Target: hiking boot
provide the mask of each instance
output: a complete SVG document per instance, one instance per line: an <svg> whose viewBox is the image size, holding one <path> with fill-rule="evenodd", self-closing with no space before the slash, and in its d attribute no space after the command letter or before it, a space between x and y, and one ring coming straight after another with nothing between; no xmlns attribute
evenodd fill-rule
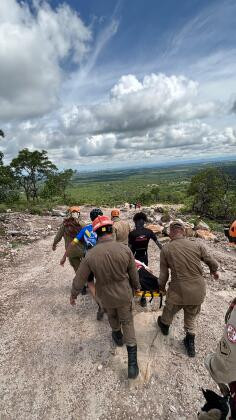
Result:
<svg viewBox="0 0 236 420"><path fill-rule="evenodd" d="M139 372L139 368L137 362L137 345L133 346L127 346L128 358L128 378L130 379L134 379L138 376Z"/></svg>
<svg viewBox="0 0 236 420"><path fill-rule="evenodd" d="M123 335L121 331L122 330L117 330L119 331L112 331L112 337L117 346L122 347L123 345Z"/></svg>
<svg viewBox="0 0 236 420"><path fill-rule="evenodd" d="M97 320L100 321L103 319L104 314L104 310L99 306L97 313Z"/></svg>
<svg viewBox="0 0 236 420"><path fill-rule="evenodd" d="M82 296L83 295L86 295L87 293L87 288L88 287L84 286L81 291Z"/></svg>
<svg viewBox="0 0 236 420"><path fill-rule="evenodd" d="M187 353L189 357L195 357L195 336L194 334L186 333L186 335L184 339L184 345L186 349Z"/></svg>
<svg viewBox="0 0 236 420"><path fill-rule="evenodd" d="M169 333L169 326L165 324L161 321L161 316L159 316L158 319L158 326L160 327L162 334L167 336Z"/></svg>
<svg viewBox="0 0 236 420"><path fill-rule="evenodd" d="M140 301L140 305L143 307L146 307L147 306L147 302L145 297L141 297Z"/></svg>

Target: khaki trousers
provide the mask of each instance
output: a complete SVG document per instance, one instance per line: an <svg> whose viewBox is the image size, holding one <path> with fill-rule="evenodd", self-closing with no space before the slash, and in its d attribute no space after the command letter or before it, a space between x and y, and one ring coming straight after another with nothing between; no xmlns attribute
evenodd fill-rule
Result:
<svg viewBox="0 0 236 420"><path fill-rule="evenodd" d="M122 326L124 342L129 346L135 346L136 344L135 332L134 327L132 309L132 303L128 304L128 305L116 308L106 308L108 317L108 320L112 329L112 331L117 331L121 329Z"/></svg>
<svg viewBox="0 0 236 420"><path fill-rule="evenodd" d="M191 333L191 334L195 334L195 327L196 319L200 312L201 306L202 305L177 305L170 303L167 301L165 304L161 318L161 321L166 325L170 325L172 322L175 315L182 309L183 309L184 313L184 327L185 331Z"/></svg>
<svg viewBox="0 0 236 420"><path fill-rule="evenodd" d="M81 256L82 257L76 256L78 257L69 257L69 260L70 264L73 268L75 272L76 273L79 267L83 257Z"/></svg>

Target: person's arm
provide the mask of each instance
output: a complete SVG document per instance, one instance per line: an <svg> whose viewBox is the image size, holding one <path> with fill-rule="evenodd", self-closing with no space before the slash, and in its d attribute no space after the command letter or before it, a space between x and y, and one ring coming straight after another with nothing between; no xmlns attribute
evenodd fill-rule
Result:
<svg viewBox="0 0 236 420"><path fill-rule="evenodd" d="M133 241L133 237L132 232L134 231L131 231L128 236L128 245L134 255Z"/></svg>
<svg viewBox="0 0 236 420"><path fill-rule="evenodd" d="M168 281L169 277L169 268L167 260L163 249L162 248L160 255L160 274L159 279L160 291L165 292L166 285Z"/></svg>
<svg viewBox="0 0 236 420"><path fill-rule="evenodd" d="M163 246L162 245L153 231L152 232L150 228L151 234L150 232L150 237L156 244L160 250L161 250Z"/></svg>
<svg viewBox="0 0 236 420"><path fill-rule="evenodd" d="M134 257L131 251L129 251L130 253L130 259L127 271L128 271L131 288L135 290L139 290L140 288L139 277L138 272L136 266Z"/></svg>
<svg viewBox="0 0 236 420"><path fill-rule="evenodd" d="M71 291L70 303L75 306L75 301L80 291L84 286L88 280L89 276L92 272L89 266L88 259L85 257L82 261L76 274L73 280Z"/></svg>
<svg viewBox="0 0 236 420"><path fill-rule="evenodd" d="M65 263L67 258L68 257L70 252L74 245L78 244L82 239L84 235L85 226L77 235L73 240L74 241L71 241L67 247L65 252L63 256L60 261L60 265L64 266Z"/></svg>
<svg viewBox="0 0 236 420"><path fill-rule="evenodd" d="M213 275L214 278L217 279L219 278L219 274L217 271L219 266L216 260L209 254L204 246L200 245L201 253L201 260L208 266L210 270L210 274Z"/></svg>
<svg viewBox="0 0 236 420"><path fill-rule="evenodd" d="M62 224L59 229L54 239L52 247L53 251L55 251L58 243L60 242L63 237L64 233L64 224Z"/></svg>

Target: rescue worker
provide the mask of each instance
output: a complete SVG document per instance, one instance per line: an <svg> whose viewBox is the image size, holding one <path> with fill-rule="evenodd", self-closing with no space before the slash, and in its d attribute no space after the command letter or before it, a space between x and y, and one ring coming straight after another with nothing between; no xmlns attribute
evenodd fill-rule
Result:
<svg viewBox="0 0 236 420"><path fill-rule="evenodd" d="M128 245L128 239L129 233L131 230L128 221L122 220L120 218L120 211L117 209L113 209L111 212L111 219L113 222L113 236L114 240L115 240L122 243L126 245Z"/></svg>
<svg viewBox="0 0 236 420"><path fill-rule="evenodd" d="M160 291L164 294L169 275L169 268L171 271L171 279L169 285L165 306L162 315L158 317L158 324L163 334L168 335L170 326L175 315L183 308L184 314L184 326L186 334L184 341L188 356L195 357L195 322L196 318L199 313L206 294L206 287L201 265L201 261L207 264L210 269L210 273L216 279L220 278L217 272L218 264L207 252L205 248L201 243L191 241L185 238L185 232L184 225L179 221L171 222L170 229L170 234L171 242L165 245L162 250L160 256L160 272L159 281Z"/></svg>
<svg viewBox="0 0 236 420"><path fill-rule="evenodd" d="M93 227L91 222L91 224L87 225L83 228L80 231L73 240L71 246L80 242L84 245L84 252L85 254L96 245L97 241L97 236L96 232L93 231ZM89 277L88 282L88 286L91 293L98 305L97 318L98 321L102 320L104 315L104 310L100 301L95 295L94 279L94 275L92 273ZM90 218L92 222L96 219L99 215L102 216L103 214L102 210L99 208L95 208L91 210L90 214Z"/></svg>
<svg viewBox="0 0 236 420"><path fill-rule="evenodd" d="M81 229L86 225L82 222L80 218L80 208L77 206L73 206L68 209L68 216L62 223L54 239L52 247L53 251L55 251L58 243L64 238L65 244L65 249L67 249L71 242L76 236ZM83 245L78 243L78 245L72 249L71 248L68 257L69 261L75 272L76 272L84 255ZM65 254L60 262L63 266L66 260Z"/></svg>
<svg viewBox="0 0 236 420"><path fill-rule="evenodd" d="M161 244L152 230L144 227L144 225L147 221L147 217L145 213L139 212L134 215L133 220L135 224L135 229L130 232L128 240L129 241L129 245L136 259L142 262L148 266L148 245L151 238L161 250L162 246Z"/></svg>
<svg viewBox="0 0 236 420"><path fill-rule="evenodd" d="M130 249L125 245L113 240L112 235L112 226L113 222L106 216L98 216L93 222L93 230L98 234L98 241L96 246L87 253L80 266L73 281L70 300L71 305L75 305L75 300L91 274L95 275L96 281L96 295L101 301L104 308L106 308L108 318L112 331L112 338L118 346L122 346L125 341L128 353L128 377L133 379L137 377L139 373L137 361L137 346L134 327L132 311L132 301L134 291L140 287L134 258Z"/></svg>
<svg viewBox="0 0 236 420"><path fill-rule="evenodd" d="M215 353L208 354L205 360L205 365L210 374L213 379L219 386L223 394L227 395L228 387L229 385L230 394L232 398L232 407L235 417L236 415L236 298L234 298L230 305L225 317L225 326L223 335L218 345Z"/></svg>

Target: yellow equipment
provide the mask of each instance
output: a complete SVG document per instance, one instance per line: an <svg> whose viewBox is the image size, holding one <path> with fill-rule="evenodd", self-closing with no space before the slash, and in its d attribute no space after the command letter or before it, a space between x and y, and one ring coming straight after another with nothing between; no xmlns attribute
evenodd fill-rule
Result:
<svg viewBox="0 0 236 420"><path fill-rule="evenodd" d="M159 308L163 307L162 306L163 298L163 294L158 292L159 291L144 291L140 290L142 291L136 291L135 293L135 297L140 297L141 299L144 298L149 297L151 298L149 302L150 303L153 299L155 297L159 297L160 299L160 303Z"/></svg>

